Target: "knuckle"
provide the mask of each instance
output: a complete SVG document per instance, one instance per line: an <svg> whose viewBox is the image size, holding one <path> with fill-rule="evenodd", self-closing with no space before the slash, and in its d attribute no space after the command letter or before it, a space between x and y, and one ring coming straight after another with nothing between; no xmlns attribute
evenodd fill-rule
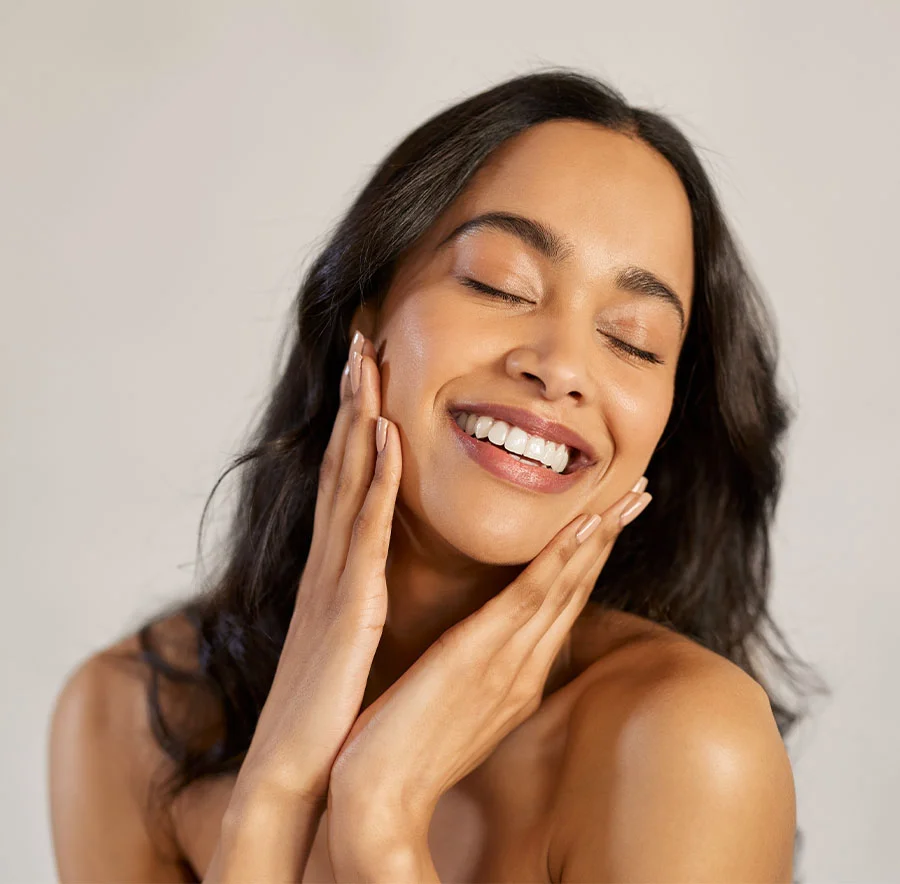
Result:
<svg viewBox="0 0 900 884"><path fill-rule="evenodd" d="M556 606L560 609L564 607L574 594L577 588L578 582L576 576L571 574L561 579L559 588L556 593Z"/></svg>
<svg viewBox="0 0 900 884"><path fill-rule="evenodd" d="M330 481L334 478L337 468L337 459L333 452L326 451L319 468L319 480L320 484Z"/></svg>
<svg viewBox="0 0 900 884"><path fill-rule="evenodd" d="M363 430L367 420L367 416L362 407L362 403L356 400L350 414L350 432L359 432L362 428Z"/></svg>
<svg viewBox="0 0 900 884"><path fill-rule="evenodd" d="M510 672L508 661L505 666L499 661L492 661L492 665L485 666L479 678L483 679L486 689L491 693L502 697L511 699L516 688L513 673Z"/></svg>
<svg viewBox="0 0 900 884"><path fill-rule="evenodd" d="M460 631L457 626L453 626L443 632L437 639L435 643L439 648L448 651L454 651L459 649L462 640Z"/></svg>
<svg viewBox="0 0 900 884"><path fill-rule="evenodd" d="M348 604L348 598L351 594L346 574L342 574L335 584L334 592L328 594L321 604L323 608L321 622L329 625L341 622Z"/></svg>
<svg viewBox="0 0 900 884"><path fill-rule="evenodd" d="M356 484L354 477L348 475L346 471L342 471L336 478L335 483L334 494L335 500L342 500L351 495Z"/></svg>
<svg viewBox="0 0 900 884"><path fill-rule="evenodd" d="M510 690L509 695L512 702L516 707L529 707L535 700L540 701L540 692L536 690L530 680L524 677L519 677Z"/></svg>
<svg viewBox="0 0 900 884"><path fill-rule="evenodd" d="M577 549L578 546L574 538L568 543L562 544L554 549L551 558L554 573L560 573Z"/></svg>
<svg viewBox="0 0 900 884"><path fill-rule="evenodd" d="M545 598L543 587L533 580L526 580L518 585L513 599L517 616L524 618L529 618L539 610Z"/></svg>
<svg viewBox="0 0 900 884"><path fill-rule="evenodd" d="M362 512L353 520L353 536L356 540L360 540L366 536L371 531L372 525L371 521L366 513Z"/></svg>
<svg viewBox="0 0 900 884"><path fill-rule="evenodd" d="M374 528L375 521L370 514L364 509L359 512L353 524L352 533L354 538L360 540L366 538L371 535Z"/></svg>

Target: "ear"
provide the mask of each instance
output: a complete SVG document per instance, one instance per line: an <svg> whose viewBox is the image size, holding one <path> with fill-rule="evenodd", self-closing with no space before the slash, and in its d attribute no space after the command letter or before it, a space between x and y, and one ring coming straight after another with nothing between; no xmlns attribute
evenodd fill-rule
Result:
<svg viewBox="0 0 900 884"><path fill-rule="evenodd" d="M373 304L370 302L361 305L356 309L352 317L348 334L348 339L352 340L354 333L358 330L370 340L372 340L377 330L377 310Z"/></svg>

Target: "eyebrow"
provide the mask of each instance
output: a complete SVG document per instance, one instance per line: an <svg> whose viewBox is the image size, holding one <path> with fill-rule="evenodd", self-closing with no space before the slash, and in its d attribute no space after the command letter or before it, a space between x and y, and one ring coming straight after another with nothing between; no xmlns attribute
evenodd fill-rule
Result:
<svg viewBox="0 0 900 884"><path fill-rule="evenodd" d="M467 233L482 229L494 229L514 235L527 245L541 253L557 265L566 263L575 252L574 245L561 234L541 222L518 214L503 212L492 212L479 215L460 224L438 244L436 251L440 251L444 246ZM616 271L615 285L620 290L643 296L659 299L674 309L678 314L682 333L686 322L685 309L682 301L673 289L652 272L639 266L629 265Z"/></svg>

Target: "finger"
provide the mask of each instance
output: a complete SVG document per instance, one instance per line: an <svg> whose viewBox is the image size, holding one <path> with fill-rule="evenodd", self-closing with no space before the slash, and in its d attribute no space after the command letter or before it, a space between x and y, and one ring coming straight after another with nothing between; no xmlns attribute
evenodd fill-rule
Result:
<svg viewBox="0 0 900 884"><path fill-rule="evenodd" d="M382 590L396 500L402 471L402 459L399 432L393 423L385 419L385 444L377 456L372 480L363 503L353 523L344 570L340 580L342 594L351 594L358 600L375 602L380 606L383 602L384 608L378 608L382 627L387 601L373 594Z"/></svg>
<svg viewBox="0 0 900 884"><path fill-rule="evenodd" d="M350 421L339 475L334 486L325 555L325 559L340 573L346 560L353 524L367 495L374 473L376 456L375 429L381 406L381 387L379 370L373 358L374 349L367 341L368 349L359 359L359 384L356 391L351 393Z"/></svg>
<svg viewBox="0 0 900 884"><path fill-rule="evenodd" d="M319 470L316 502L314 514L313 536L307 562L307 567L316 567L323 554L327 539L335 488L340 474L351 420L352 402L349 371L354 353L362 349L365 342L361 335L353 340L350 347L346 364L339 383L340 395L340 403L328 444L323 455Z"/></svg>
<svg viewBox="0 0 900 884"><path fill-rule="evenodd" d="M649 493L631 492L613 508L605 533L598 529L582 546L588 553L586 565L572 578L565 578L561 594L556 600L555 606L545 605L518 635L512 640L523 642L520 651L528 662L527 666L545 667L544 676L558 653L566 636L583 610L593 590L599 575L608 560L616 541L627 523L634 519L646 506L653 497ZM626 523L620 522L621 516L633 513ZM589 558L592 550L595 557Z"/></svg>
<svg viewBox="0 0 900 884"><path fill-rule="evenodd" d="M529 670L532 674L537 670L540 685L544 683L547 675L565 640L590 597L600 573L608 560L614 545L615 539L604 545L586 571L579 575L575 589L568 602L553 622L547 627L534 645L532 635L523 637L523 647L520 652L527 658L526 666L522 669L522 674L527 677Z"/></svg>
<svg viewBox="0 0 900 884"><path fill-rule="evenodd" d="M602 548L617 534L619 516L640 494L631 490L602 514L595 530L582 542L577 535L580 528L590 520L591 516L580 516L564 527L509 586L483 606L484 617L477 619L478 636L472 639L491 647L499 647L520 634L525 638L520 643L534 645L563 608L578 583L579 575L587 570Z"/></svg>
<svg viewBox="0 0 900 884"><path fill-rule="evenodd" d="M359 406L359 402L364 394L358 396L353 393L351 376L355 351L374 358L375 350L371 342L361 336L351 347L349 357L341 376L340 387L340 404L330 440L323 457L322 468L328 474L323 478L320 474L319 495L324 499L326 512L330 515L330 509L333 502L335 491L340 482L341 470L345 459L347 444L354 419L354 412Z"/></svg>
<svg viewBox="0 0 900 884"><path fill-rule="evenodd" d="M608 559L616 540L623 529L622 516L630 510L635 503L645 499L648 503L652 495L631 490L604 513L596 529L578 545L547 591L544 602L520 632L523 638L537 644L543 637L566 612L583 605L587 597L584 590L588 585L587 577L593 572L593 584Z"/></svg>

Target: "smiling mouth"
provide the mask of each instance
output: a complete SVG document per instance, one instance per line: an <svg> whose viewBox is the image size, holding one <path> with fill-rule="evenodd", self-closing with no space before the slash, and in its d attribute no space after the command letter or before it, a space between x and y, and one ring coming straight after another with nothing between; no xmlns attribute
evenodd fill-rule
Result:
<svg viewBox="0 0 900 884"><path fill-rule="evenodd" d="M541 472L551 472L561 476L567 476L577 472L589 464L589 460L583 452L559 442L553 442L536 435L530 434L518 427L485 415L477 415L455 409L449 413L460 429L477 442L502 452L512 459Z"/></svg>

